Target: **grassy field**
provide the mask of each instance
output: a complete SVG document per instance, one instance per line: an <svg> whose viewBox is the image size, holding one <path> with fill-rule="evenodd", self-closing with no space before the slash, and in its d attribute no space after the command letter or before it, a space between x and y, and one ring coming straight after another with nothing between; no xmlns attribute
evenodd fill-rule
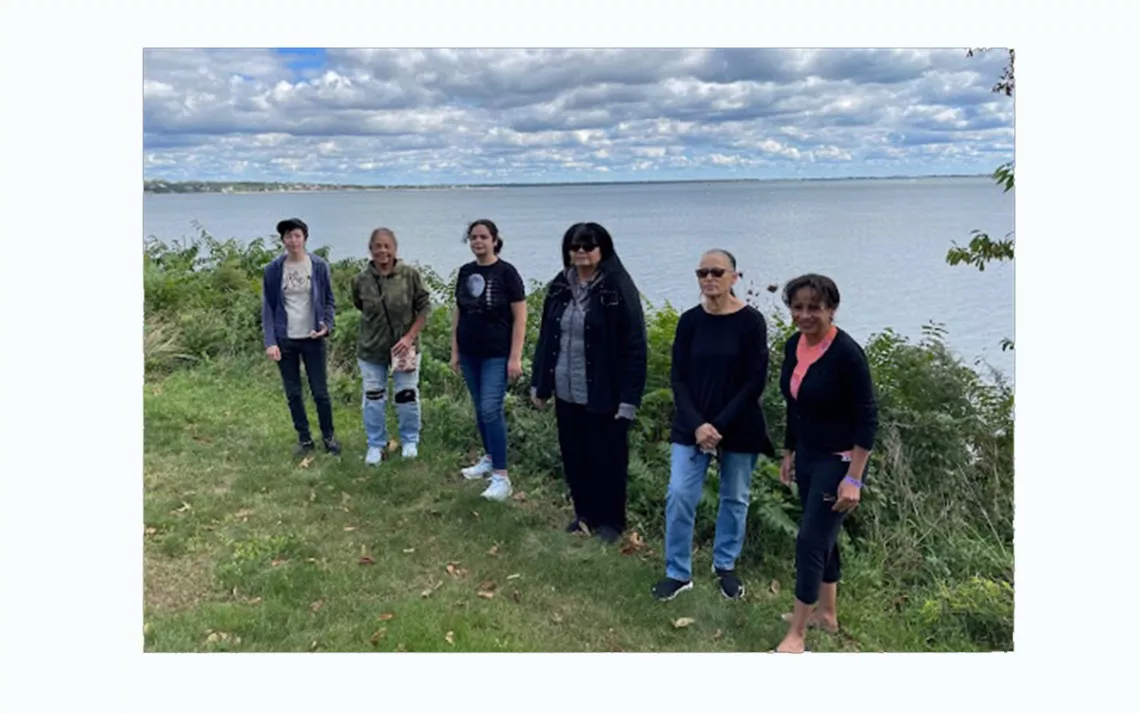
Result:
<svg viewBox="0 0 1140 713"><path fill-rule="evenodd" d="M759 553L747 553L739 567L749 589L745 601L723 601L710 574L710 553L697 551L694 562L696 589L667 604L654 601L648 591L663 571L661 542L630 537L617 546L562 532L573 513L558 482L514 472L515 498L503 505L480 499L481 484L464 481L457 471L469 462L467 453L437 451L428 426L419 460L402 461L397 453L379 467L366 467L358 408L338 404L336 421L345 452L338 458L319 452L307 464L290 458L293 434L276 373L267 367L249 370L204 368L180 372L145 385L145 646L148 651L758 651L772 649L785 631L779 615L791 606L789 562L770 570L759 565ZM808 644L819 652L883 647L884 641L861 641L856 629L836 635L813 632Z"/></svg>

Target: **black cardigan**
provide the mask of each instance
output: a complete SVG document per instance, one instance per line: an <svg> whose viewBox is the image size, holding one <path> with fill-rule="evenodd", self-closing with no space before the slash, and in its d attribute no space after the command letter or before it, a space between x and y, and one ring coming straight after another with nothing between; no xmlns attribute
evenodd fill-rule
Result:
<svg viewBox="0 0 1140 713"><path fill-rule="evenodd" d="M796 349L802 335L798 333L787 339L779 386L787 404L787 422L784 445L786 451L802 450L814 453L836 453L851 450L855 445L872 451L878 427L877 405L868 362L861 346L843 330L838 330L835 339L825 354L810 367L801 384L797 398L791 398L790 379L797 362Z"/></svg>
<svg viewBox="0 0 1140 713"><path fill-rule="evenodd" d="M587 366L588 411L600 414L616 414L620 403L640 406L647 378L647 335L640 295L618 257L614 255L602 261L588 301L585 316L585 350ZM572 297L572 290L564 272L559 272L548 286L544 302L540 330L533 361L532 386L538 399L549 399L555 391L555 370L561 344L561 318Z"/></svg>

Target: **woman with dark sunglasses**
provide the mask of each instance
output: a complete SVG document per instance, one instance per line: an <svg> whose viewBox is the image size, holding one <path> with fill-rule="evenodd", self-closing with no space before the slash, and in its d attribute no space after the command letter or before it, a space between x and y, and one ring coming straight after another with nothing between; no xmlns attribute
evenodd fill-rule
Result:
<svg viewBox="0 0 1140 713"><path fill-rule="evenodd" d="M597 223L579 223L570 227L563 236L561 250L564 269L548 284L533 365L532 402L541 409L554 396L562 461L576 516L566 530L592 532L605 542L617 542L625 528L628 469L628 429L641 402L647 375L647 338L640 293L616 254L609 231Z"/></svg>
<svg viewBox="0 0 1140 713"><path fill-rule="evenodd" d="M705 252L696 271L701 293L701 303L682 314L677 325L673 345L671 375L675 409L671 438L671 473L666 502L665 576L652 590L653 597L664 602L693 587L691 553L696 508L702 497L706 473L714 455L719 463L720 493L711 566L723 597L736 600L744 595L744 586L735 572L735 564L744 543L752 474L761 453L773 459L776 451L768 437L760 399L766 384L769 358L766 321L760 313L735 295L732 288L739 278L734 257L726 251L717 249Z"/></svg>
<svg viewBox="0 0 1140 713"><path fill-rule="evenodd" d="M809 273L789 281L782 296L798 332L787 340L779 384L787 405L787 423L780 479L788 487L795 479L803 513L796 542L796 572L795 601L788 632L775 651L783 653L805 652L805 634L810 625L837 632L837 585L840 578L840 559L837 541L845 516L859 504L864 475L878 427L877 406L868 361L859 343L832 322L841 297L833 279Z"/></svg>

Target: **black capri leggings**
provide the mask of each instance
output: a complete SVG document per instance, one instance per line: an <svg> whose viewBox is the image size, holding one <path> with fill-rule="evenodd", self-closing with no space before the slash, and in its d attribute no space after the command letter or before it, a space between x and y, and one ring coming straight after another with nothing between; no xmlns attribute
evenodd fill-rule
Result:
<svg viewBox="0 0 1140 713"><path fill-rule="evenodd" d="M796 576L795 595L798 600L809 605L817 604L821 583L837 583L840 579L840 557L837 542L845 514L833 511L839 485L848 472L850 464L839 455L797 451L795 457L795 477L803 512L796 543Z"/></svg>

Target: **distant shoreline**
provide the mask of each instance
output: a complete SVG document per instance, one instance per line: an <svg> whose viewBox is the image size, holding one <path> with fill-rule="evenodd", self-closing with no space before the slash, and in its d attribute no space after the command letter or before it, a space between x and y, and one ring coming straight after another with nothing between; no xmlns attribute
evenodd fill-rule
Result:
<svg viewBox="0 0 1140 713"><path fill-rule="evenodd" d="M173 181L145 180L142 192L152 194L190 194L211 193L234 194L343 192L430 190L469 190L515 188L591 186L705 184L740 184L790 182L829 182L852 181L915 180L943 178L990 178L990 174L950 174L802 178L696 179L685 179L638 181L591 181L528 183L433 184L416 185L412 184L377 185L328 184L300 182Z"/></svg>

